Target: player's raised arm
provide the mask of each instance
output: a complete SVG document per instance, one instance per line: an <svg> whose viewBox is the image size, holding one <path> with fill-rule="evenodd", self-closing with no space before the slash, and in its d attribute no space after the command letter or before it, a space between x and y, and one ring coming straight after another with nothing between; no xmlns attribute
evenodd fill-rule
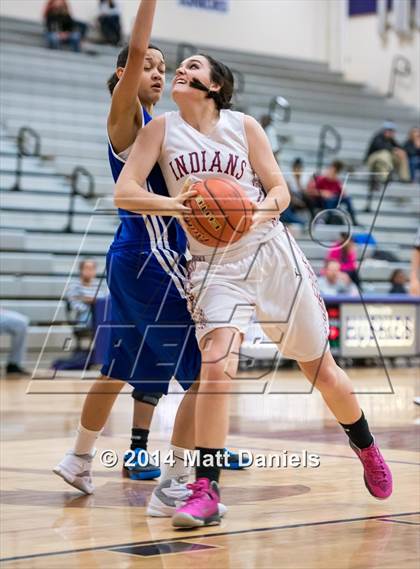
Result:
<svg viewBox="0 0 420 569"><path fill-rule="evenodd" d="M130 38L128 59L113 93L111 107L108 122L108 128L112 129L113 126L117 126L122 121L133 121L133 117L138 113L138 94L144 63L146 53L149 45L153 22L156 5L156 0L141 0L137 13L135 21Z"/></svg>
<svg viewBox="0 0 420 569"><path fill-rule="evenodd" d="M135 212L150 215L167 215L180 217L185 213L191 213L190 209L182 204L197 192L188 190L173 198L164 196L150 192L145 188L146 180L159 158L165 130L165 117L163 116L152 121L145 127L140 130L128 160L121 173L115 188L114 201L116 207Z"/></svg>
<svg viewBox="0 0 420 569"><path fill-rule="evenodd" d="M290 194L287 185L272 151L270 143L266 134L260 124L253 117L245 116L245 127L249 148L249 159L251 165L267 192L267 197L260 205L259 203L253 218L253 226L254 226L278 215L287 208L290 202Z"/></svg>

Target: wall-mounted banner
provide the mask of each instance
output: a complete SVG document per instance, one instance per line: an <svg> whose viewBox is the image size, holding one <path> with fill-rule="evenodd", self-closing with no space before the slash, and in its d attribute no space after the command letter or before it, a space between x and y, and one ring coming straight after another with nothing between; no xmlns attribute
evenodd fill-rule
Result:
<svg viewBox="0 0 420 569"><path fill-rule="evenodd" d="M360 15L373 14L377 12L378 4L381 3L377 0L348 0L349 14L351 16L356 16ZM386 0L386 6L387 10L392 10L393 0Z"/></svg>
<svg viewBox="0 0 420 569"><path fill-rule="evenodd" d="M198 8L222 12L227 12L229 8L229 0L179 0L179 4L185 6L194 8Z"/></svg>

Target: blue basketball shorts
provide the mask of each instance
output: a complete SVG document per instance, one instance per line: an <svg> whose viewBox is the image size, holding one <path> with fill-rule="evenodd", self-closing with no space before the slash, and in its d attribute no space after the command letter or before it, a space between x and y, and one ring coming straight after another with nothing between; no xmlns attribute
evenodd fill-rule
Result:
<svg viewBox="0 0 420 569"><path fill-rule="evenodd" d="M158 250L153 252L140 252L132 249L111 247L106 258L107 283L110 292L111 304L107 318L111 329L107 355L101 371L103 375L128 382L138 391L168 394L169 381L174 377L186 391L199 375L201 364L201 355L196 338L194 324L188 311L183 287L186 275L185 258L167 250Z"/></svg>

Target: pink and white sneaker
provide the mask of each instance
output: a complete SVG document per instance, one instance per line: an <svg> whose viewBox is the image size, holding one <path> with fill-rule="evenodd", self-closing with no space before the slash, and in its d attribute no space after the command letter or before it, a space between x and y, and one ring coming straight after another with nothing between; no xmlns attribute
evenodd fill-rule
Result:
<svg viewBox="0 0 420 569"><path fill-rule="evenodd" d="M366 487L372 496L378 499L387 499L392 493L393 487L392 474L381 453L374 439L372 443L368 448L360 449L349 440L350 446L359 458L364 468L364 480Z"/></svg>
<svg viewBox="0 0 420 569"><path fill-rule="evenodd" d="M221 518L219 512L220 495L217 483L206 478L199 478L193 483L187 485L187 488L193 492L184 504L176 510L172 518L172 524L174 527L187 528L201 527L203 526L220 524Z"/></svg>

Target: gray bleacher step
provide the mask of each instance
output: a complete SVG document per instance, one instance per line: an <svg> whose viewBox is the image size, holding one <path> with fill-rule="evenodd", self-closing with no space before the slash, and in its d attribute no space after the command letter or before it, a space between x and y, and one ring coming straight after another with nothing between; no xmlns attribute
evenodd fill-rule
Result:
<svg viewBox="0 0 420 569"><path fill-rule="evenodd" d="M83 109L76 113L72 112L68 109L51 112L51 109L47 106L43 109L37 108L36 119L47 128L52 129L57 133L57 126L60 126L60 135L66 135L67 131L77 131L79 135L82 126L84 135L92 136L99 135L102 142L108 109L108 105L104 105L102 118L89 112L81 112ZM291 123L279 123L277 130L279 135L290 136L294 144L303 141L307 144L311 144L314 150L320 134L321 125L305 122L299 123L297 114L293 113L293 119ZM380 124L376 123L371 127L365 123L357 127L350 123L340 127L340 133L343 137L344 149L347 145L356 146L360 150L361 143L365 142L366 147L373 128L379 128ZM35 126L33 110L22 109L20 104L14 101L7 101L7 105L8 127L13 130L27 120ZM161 114L165 107L165 101L156 108L157 115Z"/></svg>
<svg viewBox="0 0 420 569"><path fill-rule="evenodd" d="M60 299L66 292L69 283L69 279L64 277L56 277L48 275L43 277L29 276L10 276L0 275L0 298L5 299L27 298L30 299Z"/></svg>
<svg viewBox="0 0 420 569"><path fill-rule="evenodd" d="M35 158L24 156L21 162L21 172L26 173L30 172L35 177L54 177L58 178L57 173L46 161L39 158ZM15 172L17 165L17 156L1 156L1 172L9 170Z"/></svg>
<svg viewBox="0 0 420 569"><path fill-rule="evenodd" d="M316 81L323 78L327 81L333 82L342 80L342 74L330 71L325 64L318 65L311 62L306 62L306 64L299 59L287 60L280 58L274 58L270 61L254 54L244 63L243 53L238 52L239 60L235 56L235 52L231 51L223 52L217 51L217 56L221 58L226 63L233 66L237 69L244 72L251 70L257 74L262 74L292 77L304 76L309 80L314 79ZM79 61L87 60L89 62L97 60L108 60L107 67L111 68L115 63L118 51L114 51L108 56L97 56L93 57L83 54L74 54L67 50L59 51L53 51L45 49L37 41L37 45L32 46L31 50L35 55L42 54L44 58L53 61L60 61L64 63L68 61L74 61L74 56L78 57ZM19 49L16 49L16 44L13 40L13 35L9 34L2 34L2 43L7 46L9 56L18 53ZM167 60L168 66L174 65L170 60L170 52L168 49ZM216 49L210 48L208 53L216 53ZM7 45L7 40L14 42ZM254 61L256 56L259 62ZM171 44L174 49L176 44ZM101 50L102 46L97 49Z"/></svg>
<svg viewBox="0 0 420 569"><path fill-rule="evenodd" d="M14 229L6 230L0 227L0 246L2 251L13 250L21 250L25 249L26 245L26 233L23 231Z"/></svg>
<svg viewBox="0 0 420 569"><path fill-rule="evenodd" d="M388 114L388 110L380 105L375 100L370 103L365 102L362 106L356 101L351 102L341 100L341 97L334 98L329 99L325 97L316 98L299 91L293 92L289 92L283 90L285 96L289 99L294 109L301 109L305 111L327 113L351 117L356 114L360 117L367 116L371 118L376 117L378 121L382 120ZM98 90L95 86L81 85L72 93L72 98L76 100L96 100L100 103L105 103L109 102L109 96L106 91L102 92ZM34 94L52 98L57 98L68 95L70 86L62 84L55 84L54 89L48 84L32 82L31 90ZM11 78L6 81L3 87L3 93L12 93L21 91L26 82ZM268 106L271 96L251 95L249 94L247 98L247 104L252 105Z"/></svg>
<svg viewBox="0 0 420 569"><path fill-rule="evenodd" d="M29 194L24 191L10 192L12 191L0 191L0 202L1 208L7 208L30 209L33 211L55 210L67 213L69 209L70 195L57 195L49 196ZM80 196L75 196L74 201L74 209L75 213L92 213L92 207L86 200Z"/></svg>
<svg viewBox="0 0 420 569"><path fill-rule="evenodd" d="M75 62L73 68L67 63L64 67L61 61L54 65L53 61L47 61L43 58L39 60L35 59L32 54L30 61L25 55L19 56L10 56L10 54L0 53L0 72L10 80L20 81L31 80L48 81L53 73L55 81L63 85L70 84L72 88L77 89L85 85L101 90L107 90L106 83L114 68L113 66L101 70L95 65L88 67L86 63L82 66L80 62ZM261 77L252 73L245 73L245 94L264 94L268 92L286 92L290 90L297 93L308 87L307 77L296 77L292 80L285 77L278 78L274 77L265 77L262 83ZM311 93L318 93L330 97L334 95L355 100L359 99L367 102L374 101L378 102L378 95L363 89L354 89L346 83L342 82L336 83L329 81L325 82L325 77L317 76L311 83ZM167 73L167 79L168 87L173 79L173 73ZM389 104L398 108L399 104L392 102L388 103L383 97L383 104ZM10 66L11 57L13 62Z"/></svg>
<svg viewBox="0 0 420 569"><path fill-rule="evenodd" d="M31 300L19 299L18 301L12 300L2 300L0 303L1 307L8 310L17 311L25 315L29 318L31 323L37 323L42 324L58 322L66 322L68 317L67 314L65 301L57 300Z"/></svg>
<svg viewBox="0 0 420 569"><path fill-rule="evenodd" d="M0 273L8 273L23 274L32 272L37 273L49 274L53 269L53 256L46 254L32 254L28 255L24 253L4 253L4 251L0 257Z"/></svg>
<svg viewBox="0 0 420 569"><path fill-rule="evenodd" d="M31 94L19 92L8 92L2 91L0 94L0 102L3 108L8 105L12 108L22 106L30 105L35 112L40 109L46 111L50 110L51 116L58 120L59 114L63 112L73 112L76 124L80 114L80 121L83 121L83 113L87 114L91 117L101 117L106 119L109 106L109 100L100 102L89 99L75 99L70 97L69 93L65 96L59 98L49 97L42 95Z"/></svg>
<svg viewBox="0 0 420 569"><path fill-rule="evenodd" d="M0 256L0 273L8 275L52 275L61 276L78 275L78 262L86 256L85 250L81 246L80 251L76 250L74 254L65 255L44 253L29 253L15 252L11 253L5 252ZM105 267L105 254L96 255L88 255L96 260L98 274L103 274Z"/></svg>
<svg viewBox="0 0 420 569"><path fill-rule="evenodd" d="M29 232L31 233L19 232L25 234L25 250L29 252L43 251L47 251L51 253L68 253L77 254L78 252L83 255L87 252L101 255L105 254L112 240L112 234L108 235L98 236L90 234L73 234L69 233L63 234L55 234L52 240L51 235L39 232ZM2 242L2 248L6 251L11 249L18 250L16 247L8 247ZM96 230L95 220L94 219L90 229ZM0 240L5 230L0 229ZM114 223L118 223L117 216ZM13 245L13 241L10 241L10 245Z"/></svg>
<svg viewBox="0 0 420 569"><path fill-rule="evenodd" d="M318 243L313 241L304 241L300 240L299 245L306 256L312 263L315 259L318 261L326 259L329 252L329 247L324 247ZM411 250L406 248L402 248L398 246L387 246L386 251L395 255L397 259L397 262L409 262L411 257ZM356 245L357 253L357 261L359 264L362 259L364 263L367 259L371 259L372 256L376 247L368 247L366 251L364 245Z"/></svg>
<svg viewBox="0 0 420 569"><path fill-rule="evenodd" d="M57 350L57 357L68 357L68 353L63 352L63 348L67 339L72 338L73 334L72 327L68 325L54 326L50 328L45 326L29 326L28 341L28 350L38 350L37 357L46 342L46 349L50 350ZM3 334L0 338L0 352L4 353L8 351L10 346L10 338Z"/></svg>
<svg viewBox="0 0 420 569"><path fill-rule="evenodd" d="M63 231L67 225L68 217L66 213L58 213L48 214L44 212L39 212L35 214L30 211L7 211L3 209L2 218L2 225L9 228L32 229L37 230L41 227L46 231ZM86 215L77 214L73 217L72 224L75 231L88 231L92 226L94 214L89 213ZM101 216L94 224L97 231L112 235L116 228L115 224L109 221L105 216Z"/></svg>
<svg viewBox="0 0 420 569"><path fill-rule="evenodd" d="M21 190L37 191L38 190L44 192L59 192L66 196L70 193L70 187L68 181L61 177L43 177L38 175L34 176L29 174L26 174L21 176L20 186ZM9 190L14 186L16 179L16 174L8 174L0 170L0 188L5 191ZM69 166L68 171L69 175L74 169L74 161L73 163L73 167Z"/></svg>

